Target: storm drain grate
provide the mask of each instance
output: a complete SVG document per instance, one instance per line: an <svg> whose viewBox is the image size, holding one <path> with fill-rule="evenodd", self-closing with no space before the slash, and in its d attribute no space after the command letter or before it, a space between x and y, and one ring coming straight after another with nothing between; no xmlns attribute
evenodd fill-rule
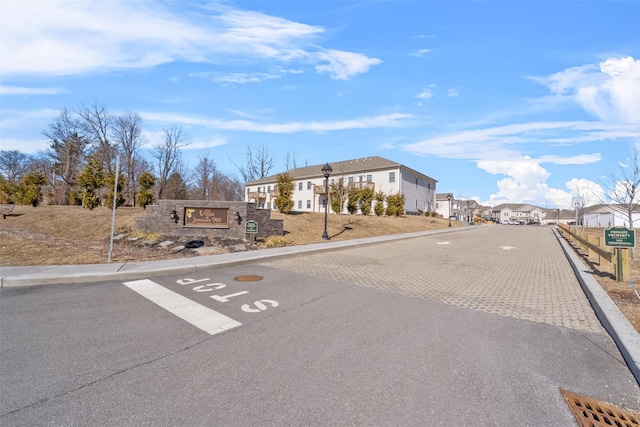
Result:
<svg viewBox="0 0 640 427"><path fill-rule="evenodd" d="M626 409L604 402L595 400L591 398L560 389L562 394L578 423L582 427L599 427L603 426L630 427L640 426L640 413Z"/></svg>
<svg viewBox="0 0 640 427"><path fill-rule="evenodd" d="M241 275L243 276L238 276L234 278L234 280L242 282L248 282L259 281L263 279L263 277L258 275Z"/></svg>

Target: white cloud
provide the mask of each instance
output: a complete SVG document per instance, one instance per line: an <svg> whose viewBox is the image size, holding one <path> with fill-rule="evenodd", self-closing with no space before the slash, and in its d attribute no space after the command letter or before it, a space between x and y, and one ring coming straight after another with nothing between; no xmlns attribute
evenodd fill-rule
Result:
<svg viewBox="0 0 640 427"><path fill-rule="evenodd" d="M622 58L610 58L598 64L591 64L570 68L543 78L535 77L531 79L547 86L556 97L568 97L586 111L605 121L628 123L640 123L640 60L629 56Z"/></svg>
<svg viewBox="0 0 640 427"><path fill-rule="evenodd" d="M235 58L262 64L267 60L282 63L296 62L315 65L318 72L329 73L332 78L345 79L364 72L382 61L362 54L322 48L312 44L325 32L325 28L291 21L257 12L237 10L218 4L200 5L197 12L184 10L176 4L122 0L111 0L107 2L90 2L55 0L41 1L26 0L4 2L0 22L3 42L0 46L0 69L5 76L39 75L60 76L97 72L151 67L180 60L189 62L226 63Z"/></svg>
<svg viewBox="0 0 640 427"><path fill-rule="evenodd" d="M409 54L410 56L421 57L431 52L431 49L420 49L419 51L413 52Z"/></svg>
<svg viewBox="0 0 640 427"><path fill-rule="evenodd" d="M195 117L179 114L144 112L139 114L145 121L167 123L173 123L185 125L196 125L216 129L236 131L245 131L271 133L324 132L353 129L387 128L401 125L403 120L411 117L410 115L397 113L343 120L306 122L274 123L258 123L254 121L242 120L234 120L228 121Z"/></svg>
<svg viewBox="0 0 640 427"><path fill-rule="evenodd" d="M0 149L5 150L18 150L21 152L28 154L35 154L41 151L47 150L50 146L50 142L44 138L33 138L29 139L21 138L11 138L3 137L0 145Z"/></svg>
<svg viewBox="0 0 640 427"><path fill-rule="evenodd" d="M213 138L205 140L195 140L191 142L184 148L188 150L202 149L211 148L227 144L227 140L225 138L218 136L213 137Z"/></svg>
<svg viewBox="0 0 640 427"><path fill-rule="evenodd" d="M433 92L431 89L425 88L420 93L416 95L416 98L423 99L429 99L433 97Z"/></svg>
<svg viewBox="0 0 640 427"><path fill-rule="evenodd" d="M487 160L478 162L478 167L493 175L505 175L505 177L497 181L498 192L490 196L489 200L484 203L493 206L503 203L528 203L543 207L556 207L569 208L571 201L571 195L566 191L550 188L546 182L551 174L534 159L524 157L518 160L508 161L493 161Z"/></svg>
<svg viewBox="0 0 640 427"><path fill-rule="evenodd" d="M476 164L479 168L491 174L496 175L500 174L509 176L519 185L526 188L533 188L538 184L547 180L550 174L547 170L541 167L539 163L529 158L524 158L518 161L494 161L488 160L480 161Z"/></svg>
<svg viewBox="0 0 640 427"><path fill-rule="evenodd" d="M332 79L345 80L355 75L366 72L374 65L380 64L382 61L376 58L368 57L362 54L326 49L322 51L308 54L309 58L317 58L318 62L327 62L327 64L321 65L316 65L315 69L320 73L329 73Z"/></svg>
<svg viewBox="0 0 640 427"><path fill-rule="evenodd" d="M0 95L55 95L60 94L65 92L65 89L59 88L25 87L18 86L0 85Z"/></svg>
<svg viewBox="0 0 640 427"><path fill-rule="evenodd" d="M564 184L571 192L572 196L577 196L583 199L583 202L585 206L606 202L605 191L599 184L587 179L582 179L574 178Z"/></svg>
<svg viewBox="0 0 640 427"><path fill-rule="evenodd" d="M455 97L459 96L459 93L457 89L452 89L454 88L450 89L449 88L447 95L449 97Z"/></svg>
<svg viewBox="0 0 640 427"><path fill-rule="evenodd" d="M33 128L44 129L47 122L50 122L60 114L60 110L50 109L40 109L38 110L27 111L13 110L3 110L0 120L0 129L5 130L16 130L23 131L24 129ZM3 136L2 140L4 145L5 138Z"/></svg>
<svg viewBox="0 0 640 427"><path fill-rule="evenodd" d="M432 155L446 158L476 160L508 160L517 159L528 153L521 152L530 144L536 144L536 147L561 143L569 145L573 145L585 142L603 141L621 138L637 138L640 131L640 126L633 124L616 124L600 122L592 122L575 121L571 122L536 122L517 124L512 124L487 128L460 131L427 138L423 140L402 146L404 150L420 155ZM555 164L560 161L555 157ZM583 161L588 158L584 156Z"/></svg>
<svg viewBox="0 0 640 427"><path fill-rule="evenodd" d="M271 80L281 78L282 74L262 73L232 73L228 74L216 73L191 73L189 76L203 78L213 83L234 84L240 84L259 83L267 80Z"/></svg>

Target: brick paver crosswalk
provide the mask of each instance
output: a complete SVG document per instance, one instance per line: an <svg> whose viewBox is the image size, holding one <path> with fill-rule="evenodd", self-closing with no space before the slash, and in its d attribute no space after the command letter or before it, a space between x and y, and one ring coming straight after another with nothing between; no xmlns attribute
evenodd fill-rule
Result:
<svg viewBox="0 0 640 427"><path fill-rule="evenodd" d="M548 227L495 225L451 233L414 238L294 257L262 263L264 265L304 274L372 287L519 319L605 334L578 282L552 230Z"/></svg>

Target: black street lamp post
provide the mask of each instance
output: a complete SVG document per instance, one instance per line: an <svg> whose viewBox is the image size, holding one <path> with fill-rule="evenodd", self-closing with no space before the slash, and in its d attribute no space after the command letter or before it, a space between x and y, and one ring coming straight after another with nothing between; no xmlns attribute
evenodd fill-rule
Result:
<svg viewBox="0 0 640 427"><path fill-rule="evenodd" d="M450 194L446 196L448 197L447 198L449 203L449 211L448 218L449 216L448 223L448 227L451 227L451 218L452 208L451 210L452 202L452 198Z"/></svg>
<svg viewBox="0 0 640 427"><path fill-rule="evenodd" d="M325 198L326 196L325 205L324 231L322 237L325 240L329 240L327 229L328 204L329 203L328 184L328 179L331 174L333 169L331 167L327 162L321 170L325 178Z"/></svg>

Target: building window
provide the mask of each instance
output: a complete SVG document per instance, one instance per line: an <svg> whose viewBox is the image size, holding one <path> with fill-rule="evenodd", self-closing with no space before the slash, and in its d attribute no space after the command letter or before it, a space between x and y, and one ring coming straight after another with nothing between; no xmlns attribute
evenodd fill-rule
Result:
<svg viewBox="0 0 640 427"><path fill-rule="evenodd" d="M302 200L299 200L298 203L298 209L302 209Z"/></svg>
<svg viewBox="0 0 640 427"><path fill-rule="evenodd" d="M389 183L394 183L395 181L395 172L389 172Z"/></svg>
<svg viewBox="0 0 640 427"><path fill-rule="evenodd" d="M307 190L311 190L312 186L312 185L311 181L307 181Z"/></svg>
<svg viewBox="0 0 640 427"><path fill-rule="evenodd" d="M271 190L271 186L268 186L268 192L272 191Z"/></svg>
<svg viewBox="0 0 640 427"><path fill-rule="evenodd" d="M298 185L298 189L300 192L303 188L303 186L302 182L299 182Z"/></svg>
<svg viewBox="0 0 640 427"><path fill-rule="evenodd" d="M368 174L367 177L367 181L369 182L373 182L372 174Z"/></svg>
<svg viewBox="0 0 640 427"><path fill-rule="evenodd" d="M348 179L349 184L350 183L354 181L353 175L352 177L351 175Z"/></svg>
<svg viewBox="0 0 640 427"><path fill-rule="evenodd" d="M310 209L311 207L311 200L307 200L307 209Z"/></svg>
<svg viewBox="0 0 640 427"><path fill-rule="evenodd" d="M416 189L418 186L418 180L416 177L415 182Z"/></svg>
<svg viewBox="0 0 640 427"><path fill-rule="evenodd" d="M427 189L430 190L431 188L431 184L429 183L427 183Z"/></svg>

